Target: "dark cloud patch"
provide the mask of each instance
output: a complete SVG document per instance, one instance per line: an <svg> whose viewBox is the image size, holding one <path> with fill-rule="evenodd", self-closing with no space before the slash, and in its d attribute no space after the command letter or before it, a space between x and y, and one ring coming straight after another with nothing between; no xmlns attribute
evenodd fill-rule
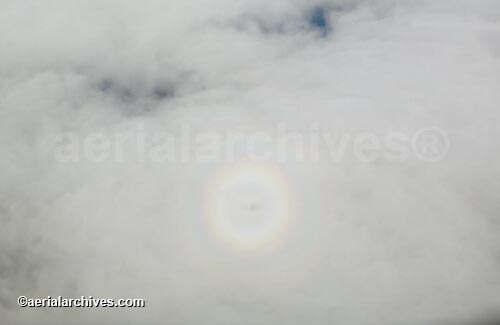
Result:
<svg viewBox="0 0 500 325"><path fill-rule="evenodd" d="M259 13L247 12L232 21L230 25L243 32L256 32L268 36L294 36L302 34L314 34L323 37L329 36L334 30L335 21L341 16L351 12L357 8L359 4L356 0L348 2L338 2L292 7L287 10L277 13Z"/></svg>
<svg viewBox="0 0 500 325"><path fill-rule="evenodd" d="M120 108L124 113L134 115L148 113L156 110L161 103L175 97L177 92L177 87L175 83L171 82L154 82L153 84L143 81L136 80L130 81L123 81L111 78L104 78L95 83L94 88L97 92L109 99L120 104L116 106Z"/></svg>
<svg viewBox="0 0 500 325"><path fill-rule="evenodd" d="M324 37L328 35L332 29L330 25L328 14L328 10L322 7L314 7L311 11L309 18L309 23L312 29L314 29L318 31L322 37Z"/></svg>

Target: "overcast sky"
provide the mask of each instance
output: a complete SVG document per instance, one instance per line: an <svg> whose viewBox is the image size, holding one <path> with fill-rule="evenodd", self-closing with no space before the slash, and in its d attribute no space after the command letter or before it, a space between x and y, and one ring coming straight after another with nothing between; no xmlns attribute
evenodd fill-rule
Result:
<svg viewBox="0 0 500 325"><path fill-rule="evenodd" d="M93 1L79 0L0 0L0 307L0 319L7 324L103 323L222 324L470 324L500 320L500 93L500 2L496 0L322 0L198 0ZM20 309L15 300L21 295L36 298L50 296L146 299L147 309ZM288 132L307 140L303 147L288 146L283 157L274 151ZM93 134L107 141L97 158L82 147ZM232 154L213 147L236 135L240 136ZM175 144L168 159L152 146L168 141ZM259 161L242 146L250 136ZM149 145L137 154L137 139L144 139ZM122 134L132 136L132 141L116 140ZM317 135L320 145L307 142Z"/></svg>

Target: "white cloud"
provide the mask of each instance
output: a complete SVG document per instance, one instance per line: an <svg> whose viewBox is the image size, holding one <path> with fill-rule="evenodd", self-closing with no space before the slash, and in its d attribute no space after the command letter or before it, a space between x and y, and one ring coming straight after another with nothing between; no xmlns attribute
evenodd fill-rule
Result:
<svg viewBox="0 0 500 325"><path fill-rule="evenodd" d="M500 57L497 1L346 1L196 1L1 1L0 6L0 143L3 149L0 162L0 313L7 323L73 322L162 322L176 324L362 323L468 321L496 312L500 303L499 175L499 83ZM383 160L365 164L356 160L271 163L288 180L295 218L278 251L242 256L216 240L204 222L203 191L224 166L220 164L183 163L165 164L138 161L59 164L52 155L54 138L68 132L82 138L97 131L112 137L140 127L147 136L164 132L181 137L182 126L189 126L193 132L251 132L272 130L281 122L294 131L318 129L334 134L348 134L401 132L410 136L424 127L435 126L447 132L452 148L443 161L428 163L415 159L396 164ZM32 297L58 296L135 297L147 299L146 310L33 310L17 308L15 301L20 294ZM313 8L324 8L330 29L326 35L310 22ZM133 142L123 142L126 153L135 150ZM241 209L265 209L265 205L252 204Z"/></svg>

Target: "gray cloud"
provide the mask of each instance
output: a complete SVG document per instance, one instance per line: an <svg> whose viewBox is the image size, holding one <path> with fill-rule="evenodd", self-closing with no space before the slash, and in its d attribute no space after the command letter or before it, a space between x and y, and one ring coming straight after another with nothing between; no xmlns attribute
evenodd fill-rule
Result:
<svg viewBox="0 0 500 325"><path fill-rule="evenodd" d="M0 8L0 137L0 314L5 324L75 323L262 324L357 324L477 322L494 320L500 305L500 295L499 142L499 3L493 0L340 1L198 1L27 1L1 0ZM293 130L309 130L312 126L336 134L400 132L411 135L426 126L437 126L448 134L452 148L443 160L431 164L413 158L397 165L381 159L369 164L357 161L271 162L288 181L295 219L278 251L241 256L219 242L204 222L204 189L225 165L192 162L167 164L135 161L58 163L52 156L53 139L68 132L84 138L95 131L112 136L139 128L148 135L165 132L179 137L183 125L197 132L269 131L281 122ZM31 297L91 295L102 298L145 298L147 309L21 309L15 303L20 294ZM125 152L133 150L133 144L125 141Z"/></svg>

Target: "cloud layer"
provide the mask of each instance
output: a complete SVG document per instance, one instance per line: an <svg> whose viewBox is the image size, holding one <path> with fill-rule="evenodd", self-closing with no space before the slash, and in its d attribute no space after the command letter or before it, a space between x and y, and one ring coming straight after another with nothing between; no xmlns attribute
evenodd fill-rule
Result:
<svg viewBox="0 0 500 325"><path fill-rule="evenodd" d="M174 324L321 324L474 322L492 319L500 307L500 158L499 149L500 55L500 2L492 0L393 1L337 0L314 2L298 0L256 1L237 0L195 1L28 1L0 0L0 142L3 148L0 163L0 315L7 323L150 322ZM205 187L227 164L193 162L157 164L138 160L62 163L53 158L54 139L67 132L83 138L94 132L115 135L138 129L148 135L165 132L179 136L184 125L194 132L256 132L273 130L280 123L295 131L318 129L335 134L402 132L411 135L423 127L436 126L447 133L452 147L444 159L431 164L414 159L396 164L381 159L368 164L359 161L269 162L287 179L293 199L294 223L279 249L261 254L237 254L216 241L203 221ZM47 296L144 297L148 306L143 310L76 310L20 309L15 302L19 295L42 298ZM125 141L125 152L134 145Z"/></svg>

